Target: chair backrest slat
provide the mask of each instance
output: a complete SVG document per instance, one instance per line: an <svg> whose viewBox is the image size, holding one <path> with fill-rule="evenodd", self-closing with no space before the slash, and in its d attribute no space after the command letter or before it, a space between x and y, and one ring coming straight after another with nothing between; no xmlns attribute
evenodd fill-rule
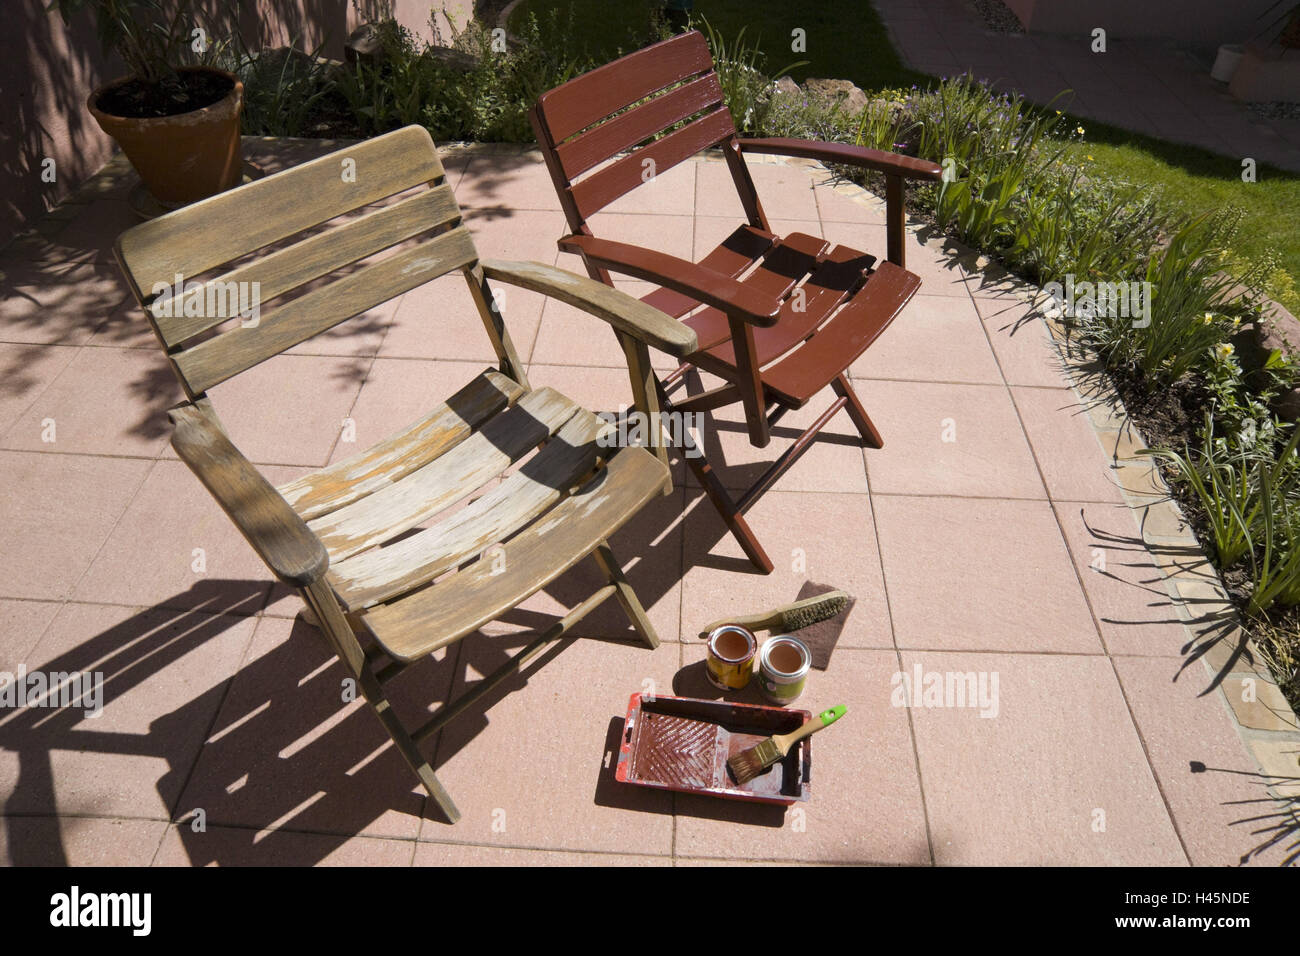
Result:
<svg viewBox="0 0 1300 956"><path fill-rule="evenodd" d="M725 107L721 87L716 74L710 72L594 127L557 147L556 151L568 179L572 180L620 152L643 142L685 118Z"/></svg>
<svg viewBox="0 0 1300 956"><path fill-rule="evenodd" d="M691 32L655 44L591 71L543 94L539 99L539 105L544 112L552 135L558 143L648 96L713 68L712 58L706 42L700 34Z"/></svg>
<svg viewBox="0 0 1300 956"><path fill-rule="evenodd" d="M460 222L460 211L450 186L445 184L419 193L366 216L331 227L204 282L178 300L173 296L155 299L149 309L165 345L172 348L226 321L236 313L229 310L205 308L208 301L231 301L241 285L256 289L262 303L429 230ZM185 309L188 296L197 296L204 309Z"/></svg>
<svg viewBox="0 0 1300 956"><path fill-rule="evenodd" d="M645 183L647 170L653 175L660 175L678 163L734 134L734 125L729 111L723 109L705 115L668 135L618 160L572 186L571 193L579 215L584 220L633 189Z"/></svg>
<svg viewBox="0 0 1300 956"><path fill-rule="evenodd" d="M385 301L458 268L464 268L476 262L477 254L469 231L463 226L370 264L288 302L261 318L255 326L240 326L172 356L173 364L192 393L199 394L263 361Z"/></svg>
<svg viewBox="0 0 1300 956"><path fill-rule="evenodd" d="M698 32L693 31L653 45L598 68L541 95L530 115L572 230L581 232L587 218L646 181L646 170L657 176L702 150L735 139L735 125L726 106L707 42Z"/></svg>
<svg viewBox="0 0 1300 956"><path fill-rule="evenodd" d="M429 134L421 127L408 127L390 135L363 142L341 153L331 154L196 203L170 215L139 225L118 238L119 255L143 300L158 283L171 285L178 274L188 279L309 228L421 184L439 184L445 173Z"/></svg>
<svg viewBox="0 0 1300 956"><path fill-rule="evenodd" d="M428 131L412 126L343 149L132 228L117 239L115 253L189 397L195 399L214 386L373 307L458 269L474 284L479 258ZM493 321L485 324L505 373L525 382L511 342L487 290L475 302Z"/></svg>

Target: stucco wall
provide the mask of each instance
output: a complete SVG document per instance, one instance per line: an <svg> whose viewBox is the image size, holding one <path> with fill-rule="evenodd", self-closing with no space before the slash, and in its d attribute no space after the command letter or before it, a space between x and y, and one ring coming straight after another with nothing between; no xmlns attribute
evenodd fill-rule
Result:
<svg viewBox="0 0 1300 956"><path fill-rule="evenodd" d="M125 72L121 62L104 62L96 39L93 18L86 11L66 27L58 13L45 13L43 0L13 0L5 4L6 28L0 36L0 87L5 99L0 149L0 246L84 181L111 156L115 148L86 112L85 99L96 86ZM241 1L243 34L251 45L279 46L297 37L309 48L327 40L326 53L338 57L347 34L360 22L389 14L427 38L430 9L437 10L447 37L445 10L462 26L472 14L473 0L353 0L259 0L255 3ZM46 159L54 159L55 182L41 181Z"/></svg>

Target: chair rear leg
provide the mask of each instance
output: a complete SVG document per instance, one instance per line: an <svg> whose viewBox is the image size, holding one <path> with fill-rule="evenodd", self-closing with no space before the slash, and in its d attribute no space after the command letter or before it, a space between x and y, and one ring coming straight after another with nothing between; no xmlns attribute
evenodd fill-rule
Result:
<svg viewBox="0 0 1300 956"><path fill-rule="evenodd" d="M831 384L836 394L846 400L846 410L868 447L879 449L883 447L883 438L867 414L845 374L841 373Z"/></svg>
<svg viewBox="0 0 1300 956"><path fill-rule="evenodd" d="M764 574L771 573L774 566L771 560L706 459L702 455L686 457L687 462L705 490L706 494L754 567Z"/></svg>
<svg viewBox="0 0 1300 956"><path fill-rule="evenodd" d="M656 633L635 591L627 580L615 556L607 543L602 542L593 553L593 557L616 589L615 595L636 632L651 650L656 649L660 643Z"/></svg>
<svg viewBox="0 0 1300 956"><path fill-rule="evenodd" d="M689 434L685 434L681 453L728 529L736 539L747 557L758 571L765 574L771 573L774 566L764 549L737 508L735 503L704 456L703 452ZM674 408L663 383L657 380L661 409L670 413ZM682 366L674 375L681 373L686 366Z"/></svg>

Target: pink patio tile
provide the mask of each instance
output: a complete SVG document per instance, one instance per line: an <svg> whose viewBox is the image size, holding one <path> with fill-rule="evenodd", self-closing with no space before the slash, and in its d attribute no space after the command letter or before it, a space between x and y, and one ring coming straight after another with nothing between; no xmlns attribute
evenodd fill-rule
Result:
<svg viewBox="0 0 1300 956"><path fill-rule="evenodd" d="M1094 430L1085 406L1071 390L1013 387L1011 391L1050 495L1055 500L1120 502L1124 500L1122 491Z"/></svg>
<svg viewBox="0 0 1300 956"><path fill-rule="evenodd" d="M170 607L198 607L219 612L241 604L251 612L259 610L273 579L270 572L188 467L179 461L161 460L155 463L148 477L75 590L72 600L92 602ZM271 467L262 472L274 485L290 480L291 470Z"/></svg>
<svg viewBox="0 0 1300 956"><path fill-rule="evenodd" d="M685 523L683 504L685 493L679 486L669 495L654 499L608 540L661 642L677 642L681 637L683 527ZM491 633L515 632L524 628L545 628L608 582L593 559L587 558L521 604L503 619L484 628ZM574 627L570 633L583 638L615 639L638 643L639 639L617 599L611 597Z"/></svg>
<svg viewBox="0 0 1300 956"><path fill-rule="evenodd" d="M837 651L827 672L813 672L803 697L792 706L814 712L843 703L848 712L839 724L818 734L813 746L812 794L810 800L790 808L734 802L700 796L678 795L675 801L676 826L675 853L689 857L853 863L926 864L931 863L922 798L905 709L888 707L891 675L899 669L895 651L845 649ZM704 653L701 647L684 647L684 662L698 665Z"/></svg>
<svg viewBox="0 0 1300 956"><path fill-rule="evenodd" d="M921 279L920 295L969 296L968 281L959 261L963 251L944 238L921 238L914 229L909 229L904 247L906 268ZM838 244L844 244L884 259L888 246L885 226L881 225L827 221L823 223L823 234L829 240Z"/></svg>
<svg viewBox="0 0 1300 956"><path fill-rule="evenodd" d="M865 495L787 492L776 490L765 494L745 517L775 566L772 574L760 575L751 565L707 498L695 491L688 502L681 615L683 644L699 644L701 629L709 623L733 615L756 613L793 601L807 580L843 589L857 599L836 647L892 648L893 641L870 499Z"/></svg>
<svg viewBox="0 0 1300 956"><path fill-rule="evenodd" d="M528 377L533 388L548 386L557 390L576 403L594 412L621 412L633 407L633 397L629 374L626 367L581 367L570 364L547 364L536 361L529 366ZM592 328L592 333L598 336L602 333L603 322Z"/></svg>
<svg viewBox="0 0 1300 956"><path fill-rule="evenodd" d="M550 299L546 303L531 360L540 364L609 367L627 370L627 360L612 327L603 320L557 299ZM646 282L628 281L617 285L620 290L635 298L640 298L658 287ZM650 348L651 365L662 371L677 368L678 360L665 352Z"/></svg>
<svg viewBox="0 0 1300 956"><path fill-rule="evenodd" d="M27 708L12 712L0 726L0 791L9 793L5 808L12 813L115 816L166 820L171 813L228 683L252 638L255 618L201 613L67 603L27 660L28 671L102 673L102 714L86 717L87 706L77 703L66 709Z"/></svg>
<svg viewBox="0 0 1300 956"><path fill-rule="evenodd" d="M969 300L951 296L917 295L903 313L851 368L853 377L990 384L1002 384L1002 376L976 312Z"/></svg>
<svg viewBox="0 0 1300 956"><path fill-rule="evenodd" d="M287 350L287 354L302 355L352 356L373 356L377 353L404 298L398 297L351 318Z"/></svg>
<svg viewBox="0 0 1300 956"><path fill-rule="evenodd" d="M1043 498L1047 497L1015 409L1005 387L997 386L858 380L854 387L885 442L883 449L864 449L869 483L873 493L960 495L1013 498Z"/></svg>
<svg viewBox="0 0 1300 956"><path fill-rule="evenodd" d="M379 352L381 357L463 360L496 365L497 357L464 277L459 272L444 276L404 295ZM490 283L508 333L522 361L527 361L536 337L545 297L537 293L502 283Z"/></svg>
<svg viewBox="0 0 1300 956"><path fill-rule="evenodd" d="M78 259L47 261L32 261L7 255L0 260L0 341L73 345L85 343L98 327L128 295L129 291L116 263Z"/></svg>
<svg viewBox="0 0 1300 956"><path fill-rule="evenodd" d="M111 254L113 242L124 232L138 224L140 220L127 201L115 199L105 199L85 204L70 222L58 232L56 238L59 243L74 249L82 249Z"/></svg>
<svg viewBox="0 0 1300 956"><path fill-rule="evenodd" d="M410 865L414 841L356 836L331 835L280 830L265 832L249 829L216 826L207 828L205 832L195 832L190 824L185 822L168 827L153 861L154 866L272 866L405 867Z"/></svg>
<svg viewBox="0 0 1300 956"><path fill-rule="evenodd" d="M557 211L546 211L506 208L465 210L464 221L470 230L480 257L513 260L535 260L547 264L555 264L558 253L557 240L568 232L563 214Z"/></svg>
<svg viewBox="0 0 1300 956"><path fill-rule="evenodd" d="M835 400L834 394L828 387L810 400L803 408L790 412L770 429L771 440L765 448L757 448L750 441L742 407L739 403L705 413L697 436L702 449L725 488L738 493L748 489ZM794 464L779 478L774 487L784 491L863 493L867 492L867 476L862 464L863 440L845 410L835 414ZM720 385L722 381L710 375L702 375L700 381L705 390ZM691 487L700 487L694 473L688 471L686 478ZM673 394L680 399L686 392L680 391Z"/></svg>
<svg viewBox="0 0 1300 956"><path fill-rule="evenodd" d="M656 649L589 639L563 641L529 665L522 676L506 681L484 701L461 715L443 731L438 748L438 774L464 815L454 829L429 817L421 833L422 839L520 848L667 855L672 851L672 796L628 787L614 780L614 759L630 694L650 686L668 689L679 666L679 647L667 643ZM469 683L492 671L521 647L526 638L474 635L462 641L454 695L462 694Z"/></svg>
<svg viewBox="0 0 1300 956"><path fill-rule="evenodd" d="M813 183L808 169L783 164L749 163L748 168L766 215L771 218L818 220L818 208L813 193ZM737 190L726 162L699 162L695 185L695 210L697 216L725 216L742 223L746 218Z"/></svg>
<svg viewBox="0 0 1300 956"><path fill-rule="evenodd" d="M96 329L86 344L98 347L109 347L154 350L160 349L159 341L135 298L131 296L118 305Z"/></svg>
<svg viewBox="0 0 1300 956"><path fill-rule="evenodd" d="M1203 696L1208 677L1199 665L1176 677L1177 665L1165 658L1127 657L1114 660L1114 664L1150 761L1194 866L1235 866L1247 860L1254 865L1281 866L1288 852L1286 839L1271 847L1266 846L1273 834L1266 830L1286 820L1287 808L1267 798L1266 781L1246 751L1218 693Z"/></svg>
<svg viewBox="0 0 1300 956"><path fill-rule="evenodd" d="M643 182L633 190L606 206L604 211L612 214L635 213L647 213L691 216L695 211L696 172L697 162L686 161L665 170L654 172L647 167L641 166ZM547 186L554 196L554 188L548 179Z"/></svg>
<svg viewBox="0 0 1300 956"><path fill-rule="evenodd" d="M477 361L439 361L419 359L395 359L380 358L373 363L351 409L345 412L350 427L341 433L330 457L330 461L340 461L363 451L427 415L495 362Z"/></svg>
<svg viewBox="0 0 1300 956"><path fill-rule="evenodd" d="M484 866L531 867L666 867L674 865L671 857L601 853L576 853L461 844L421 842L417 845L413 865L419 867L480 867Z"/></svg>
<svg viewBox="0 0 1300 956"><path fill-rule="evenodd" d="M278 355L209 390L213 405L237 448L249 459L257 464L276 464L317 467L325 463L338 442L372 362L369 358Z"/></svg>
<svg viewBox="0 0 1300 956"><path fill-rule="evenodd" d="M991 700L993 675L997 674L996 717L985 718L978 707L916 705L911 709L936 863L951 865L1184 865L1187 861L1130 717L1110 662L1106 658L1027 654L915 653L903 652L903 673L913 680L917 666L921 669L923 690L933 673L946 683L948 674L983 676ZM901 680L896 691L905 700Z"/></svg>
<svg viewBox="0 0 1300 956"><path fill-rule="evenodd" d="M28 654L41 638L60 607L58 603L41 601L0 599L0 671L14 672L18 664L26 658Z"/></svg>
<svg viewBox="0 0 1300 956"><path fill-rule="evenodd" d="M1067 388L1062 359L1053 342L1045 324L1034 309L1026 303L1011 299L986 298L976 295L974 301L980 313L1003 375L1009 385Z"/></svg>
<svg viewBox="0 0 1300 956"><path fill-rule="evenodd" d="M142 483L151 465L148 461L65 455L0 452L0 487L5 488L5 539L13 544L0 550L0 588L5 596L55 600L65 599L91 562Z"/></svg>
<svg viewBox="0 0 1300 956"><path fill-rule="evenodd" d="M343 701L345 671L316 629L292 620L264 617L259 620L253 643L217 713L176 811L175 821L185 827L197 807L205 810L207 824L250 827L262 834L275 830L415 839L426 794L364 700ZM395 709L410 727L417 726L432 704L444 701L452 673L445 650L385 688ZM208 862L202 841L186 834L186 847L193 862Z"/></svg>
<svg viewBox="0 0 1300 956"><path fill-rule="evenodd" d="M535 150L520 154L478 155L469 158L463 174L455 185L456 197L461 206L470 209L499 208L513 210L536 210L559 211L561 207L549 173L541 154Z"/></svg>
<svg viewBox="0 0 1300 956"><path fill-rule="evenodd" d="M686 259L691 258L694 222L690 215L616 213L603 211L588 219L592 232L597 237L643 247ZM585 275L580 258L565 251L555 262L562 267Z"/></svg>
<svg viewBox="0 0 1300 956"><path fill-rule="evenodd" d="M883 225L885 221L885 209L883 205L858 200L835 191L829 179L814 175L814 193L821 222L843 222L876 225Z"/></svg>
<svg viewBox="0 0 1300 956"><path fill-rule="evenodd" d="M165 411L184 396L161 351L154 353L137 350L92 348L81 350L6 433L3 441L6 447L65 453L100 454L154 457L164 448L170 431Z"/></svg>
<svg viewBox="0 0 1300 956"><path fill-rule="evenodd" d="M118 819L78 817L31 816L6 818L0 829L0 866L66 866L81 867L120 866L148 866L153 859L167 824L160 820Z"/></svg>
<svg viewBox="0 0 1300 956"><path fill-rule="evenodd" d="M1057 653L1102 653L1102 647L1054 515L1046 502L942 498L875 496L873 502L897 646L928 649L1045 651Z"/></svg>
<svg viewBox="0 0 1300 956"><path fill-rule="evenodd" d="M1125 503L1117 505L1055 501L1054 508L1108 651L1112 655L1138 654L1147 656L1178 657L1188 638L1164 585L1164 573L1155 566L1138 532L1133 513Z"/></svg>
<svg viewBox="0 0 1300 956"><path fill-rule="evenodd" d="M0 344L0 438L39 397L53 380L67 367L77 353L77 348L69 347L11 344Z"/></svg>

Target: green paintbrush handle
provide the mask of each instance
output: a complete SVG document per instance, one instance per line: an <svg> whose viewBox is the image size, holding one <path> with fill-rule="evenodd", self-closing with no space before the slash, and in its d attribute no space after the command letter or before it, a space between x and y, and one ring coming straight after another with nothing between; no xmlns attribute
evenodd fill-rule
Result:
<svg viewBox="0 0 1300 956"><path fill-rule="evenodd" d="M833 723L845 714L846 708L843 704L828 709L809 720L797 730L785 735L774 735L773 740L777 742L782 754L787 754L794 744L815 732Z"/></svg>

